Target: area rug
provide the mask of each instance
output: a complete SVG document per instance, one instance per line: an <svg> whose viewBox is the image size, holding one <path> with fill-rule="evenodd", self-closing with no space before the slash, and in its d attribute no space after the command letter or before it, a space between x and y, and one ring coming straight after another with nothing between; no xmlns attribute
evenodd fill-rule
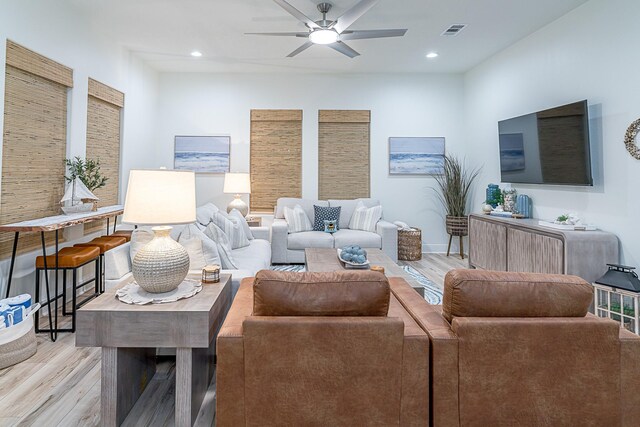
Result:
<svg viewBox="0 0 640 427"><path fill-rule="evenodd" d="M404 265L406 266L401 266L406 273L414 278L424 289L424 297L426 301L433 305L442 304L442 289L418 271L412 267ZM269 269L277 271L304 272L306 267L303 265L294 264L292 265L272 265Z"/></svg>

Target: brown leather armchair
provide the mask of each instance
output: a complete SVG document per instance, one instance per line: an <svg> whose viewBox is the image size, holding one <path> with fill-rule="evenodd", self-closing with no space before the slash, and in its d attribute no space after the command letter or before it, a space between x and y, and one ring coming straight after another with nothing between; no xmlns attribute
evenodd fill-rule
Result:
<svg viewBox="0 0 640 427"><path fill-rule="evenodd" d="M416 298L404 288L391 284L392 292L428 334L430 341L431 426L450 426L638 426L640 422L640 337L620 329L618 323L587 314L593 291L591 286L579 277L473 270L455 270L448 273L445 279L443 306L432 306Z"/></svg>
<svg viewBox="0 0 640 427"><path fill-rule="evenodd" d="M296 273L262 271L252 278L243 281L217 339L217 404L216 421L218 426L426 426L429 421L428 375L429 369L429 341L426 334L390 292L388 281L383 274L372 272ZM396 285L414 292L405 281Z"/></svg>

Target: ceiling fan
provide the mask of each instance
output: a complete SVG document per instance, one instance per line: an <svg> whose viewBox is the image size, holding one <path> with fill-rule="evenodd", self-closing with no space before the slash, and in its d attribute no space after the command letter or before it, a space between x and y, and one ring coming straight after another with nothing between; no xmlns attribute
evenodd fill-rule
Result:
<svg viewBox="0 0 640 427"><path fill-rule="evenodd" d="M316 6L323 16L321 20L313 21L285 0L273 0L280 6L303 23L308 28L307 32L254 33L245 33L249 35L282 36L289 36L308 39L303 45L289 54L288 57L294 57L315 44L326 45L351 58L361 55L343 41L350 40L367 39L393 37L400 37L405 35L407 29L359 30L351 31L347 29L377 3L377 0L362 0L335 20L327 20L327 14L332 7L332 3L324 2L320 3Z"/></svg>

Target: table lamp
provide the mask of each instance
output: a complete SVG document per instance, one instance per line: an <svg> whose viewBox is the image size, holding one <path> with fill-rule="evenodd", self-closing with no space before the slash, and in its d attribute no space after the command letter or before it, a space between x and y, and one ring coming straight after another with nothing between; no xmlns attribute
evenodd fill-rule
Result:
<svg viewBox="0 0 640 427"><path fill-rule="evenodd" d="M237 209L243 216L247 216L248 212L248 206L241 198L241 194L250 194L251 192L250 173L225 173L223 192L229 194L234 194L234 200L230 202L227 208L227 212L231 212L232 209Z"/></svg>
<svg viewBox="0 0 640 427"><path fill-rule="evenodd" d="M177 288L184 281L189 269L189 256L184 247L170 237L171 224L188 224L196 221L195 173L190 171L156 170L130 170L123 216L123 222L131 224L153 226L154 238L138 251L132 262L132 274L139 286L148 292L157 293L169 292Z"/></svg>

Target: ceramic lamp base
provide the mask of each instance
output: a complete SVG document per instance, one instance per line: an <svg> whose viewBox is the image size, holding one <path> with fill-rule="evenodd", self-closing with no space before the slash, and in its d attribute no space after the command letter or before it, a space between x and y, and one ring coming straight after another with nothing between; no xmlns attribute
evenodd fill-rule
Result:
<svg viewBox="0 0 640 427"><path fill-rule="evenodd" d="M169 292L176 289L185 278L188 272L190 263L188 254L184 247L170 237L171 226L163 226L151 228L155 235L152 241L139 250L132 262L132 274L138 285L147 292L156 293Z"/></svg>
<svg viewBox="0 0 640 427"><path fill-rule="evenodd" d="M237 194L232 202L230 202L227 208L227 212L230 213L232 209L237 209L242 215L246 217L249 211L248 205L241 199L241 195Z"/></svg>

